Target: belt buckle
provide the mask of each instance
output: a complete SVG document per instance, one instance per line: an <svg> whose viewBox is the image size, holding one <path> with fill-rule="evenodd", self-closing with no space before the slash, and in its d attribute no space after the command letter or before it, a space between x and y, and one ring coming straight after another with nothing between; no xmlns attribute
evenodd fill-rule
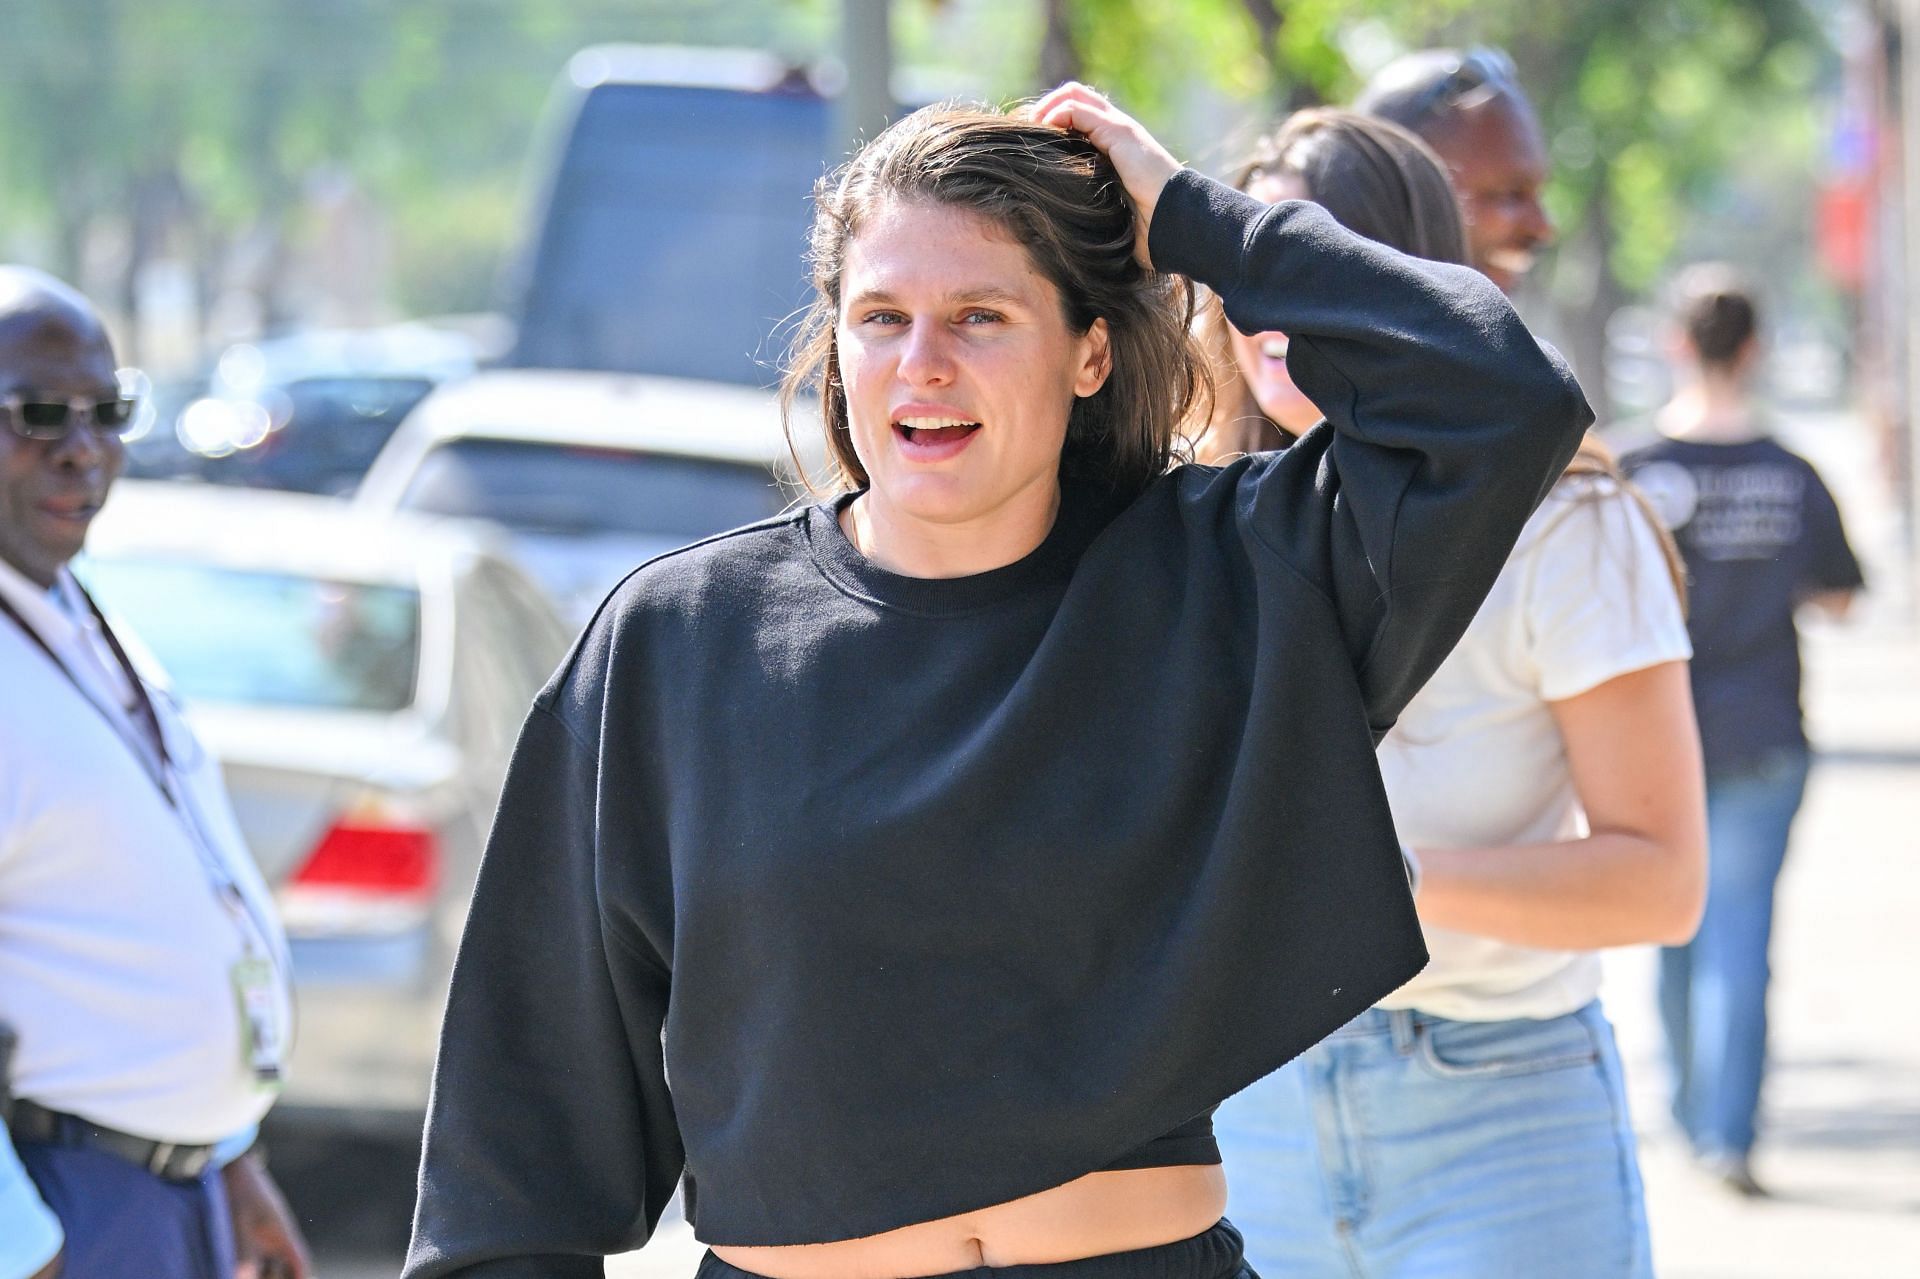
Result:
<svg viewBox="0 0 1920 1279"><path fill-rule="evenodd" d="M167 1167L177 1147L174 1143L155 1142L147 1162L147 1169L152 1175L164 1178L169 1176Z"/></svg>
<svg viewBox="0 0 1920 1279"><path fill-rule="evenodd" d="M212 1162L215 1148L209 1146L183 1146L176 1143L156 1143L147 1161L148 1171L156 1177L176 1181L190 1181L200 1177Z"/></svg>

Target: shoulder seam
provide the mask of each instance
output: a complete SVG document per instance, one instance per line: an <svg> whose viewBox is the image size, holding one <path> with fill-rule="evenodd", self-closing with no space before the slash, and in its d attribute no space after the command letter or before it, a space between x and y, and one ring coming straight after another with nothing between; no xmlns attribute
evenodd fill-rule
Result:
<svg viewBox="0 0 1920 1279"><path fill-rule="evenodd" d="M655 555L635 566L607 591L605 596L582 628L582 633L591 630L612 600L632 578L654 565L708 546L735 538L802 523L809 508L802 506L766 519L706 537Z"/></svg>
<svg viewBox="0 0 1920 1279"><path fill-rule="evenodd" d="M1261 546L1296 579L1304 585L1332 609L1337 617L1337 605L1330 590L1313 581L1301 568L1294 564L1289 555L1275 544L1258 521L1249 520L1247 526ZM1207 465L1199 463L1186 463L1182 467L1197 467ZM1216 473L1226 470L1225 466L1212 466ZM1255 455L1241 455L1250 459Z"/></svg>
<svg viewBox="0 0 1920 1279"><path fill-rule="evenodd" d="M575 744L588 751L598 751L597 743L589 742L576 726L567 718L554 708L551 695L544 693L532 703L531 709L533 713L540 714L555 723Z"/></svg>

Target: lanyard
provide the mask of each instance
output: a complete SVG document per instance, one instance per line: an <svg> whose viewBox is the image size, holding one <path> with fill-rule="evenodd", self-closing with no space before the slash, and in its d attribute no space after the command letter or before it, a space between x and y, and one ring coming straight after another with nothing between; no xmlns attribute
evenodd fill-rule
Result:
<svg viewBox="0 0 1920 1279"><path fill-rule="evenodd" d="M107 645L134 692L138 717L151 736L159 770L127 736L119 718L100 703L58 654L49 641L35 629L5 596L0 593L0 613L10 619L42 652L131 751L170 807L179 815L214 894L233 919L249 955L257 957L271 953L270 931L258 916L208 835L196 805L167 748L166 735L156 706L123 647L91 595L74 583L100 628Z"/></svg>
<svg viewBox="0 0 1920 1279"><path fill-rule="evenodd" d="M173 768L156 708L124 649L91 596L75 582L75 587L93 615L112 653L134 692L138 717L150 734L157 754L163 777L172 775ZM116 718L96 701L47 640L18 611L5 594L0 594L0 609L44 654L119 735L120 726ZM161 778L156 780L171 805L176 802ZM148 763L142 756L143 767Z"/></svg>

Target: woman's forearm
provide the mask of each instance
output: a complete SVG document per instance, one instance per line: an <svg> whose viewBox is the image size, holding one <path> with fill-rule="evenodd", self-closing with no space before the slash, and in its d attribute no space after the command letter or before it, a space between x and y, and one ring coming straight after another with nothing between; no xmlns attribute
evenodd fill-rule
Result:
<svg viewBox="0 0 1920 1279"><path fill-rule="evenodd" d="M1696 856L1641 834L1601 831L1587 838L1555 843L1472 849L1418 849L1421 877L1417 906L1422 923L1522 945L1571 950L1651 943L1671 945L1686 942L1696 929L1705 898L1704 868Z"/></svg>

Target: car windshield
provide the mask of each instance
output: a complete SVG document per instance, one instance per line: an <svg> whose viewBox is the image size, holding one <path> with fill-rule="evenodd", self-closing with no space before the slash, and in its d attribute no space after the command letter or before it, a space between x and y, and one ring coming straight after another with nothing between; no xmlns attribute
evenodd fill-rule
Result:
<svg viewBox="0 0 1920 1279"><path fill-rule="evenodd" d="M443 444L427 452L401 504L404 509L439 515L488 519L518 531L582 535L627 534L691 541L779 513L787 498L768 471L756 465L620 449L576 447L526 441L463 439Z"/></svg>
<svg viewBox="0 0 1920 1279"><path fill-rule="evenodd" d="M177 693L186 701L385 712L403 709L412 702L419 648L419 597L415 589L327 580L293 574L237 569L162 557L92 557L83 568L89 584L104 607L124 617L167 672Z"/></svg>

